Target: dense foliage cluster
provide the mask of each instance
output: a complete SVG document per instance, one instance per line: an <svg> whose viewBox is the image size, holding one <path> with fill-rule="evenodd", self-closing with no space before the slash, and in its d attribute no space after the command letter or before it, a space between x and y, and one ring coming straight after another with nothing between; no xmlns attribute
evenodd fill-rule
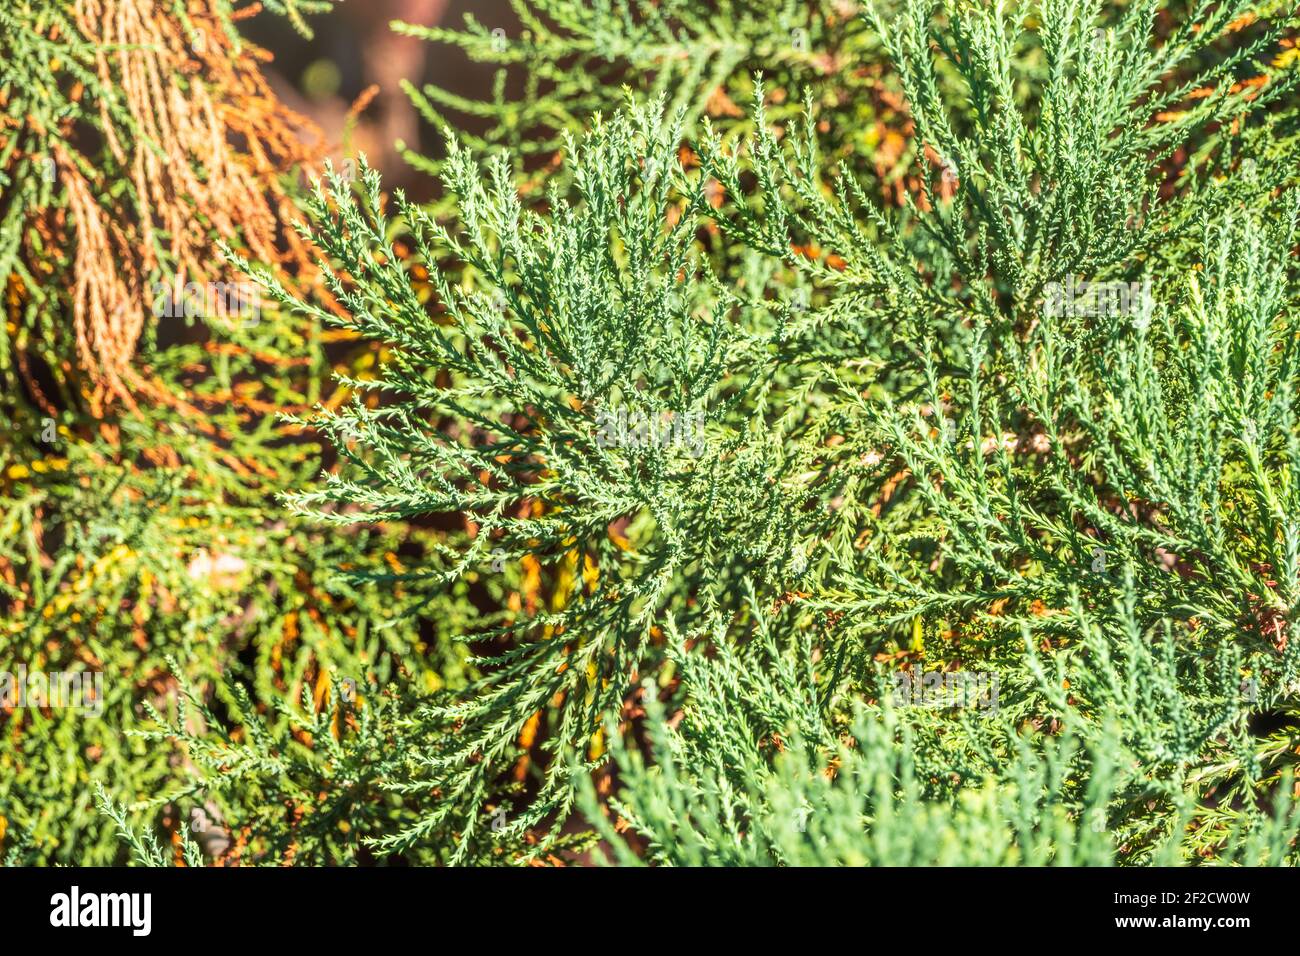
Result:
<svg viewBox="0 0 1300 956"><path fill-rule="evenodd" d="M1237 0L760 2L518 0L519 29L394 27L502 66L493 99L476 103L432 87L408 92L448 137L437 157L411 157L442 189L427 206L384 193L378 171L329 175L300 201L304 222L266 248L249 222L213 223L205 238L262 291L268 319L251 330L165 346L153 339L112 378L41 324L30 257L39 222L80 224L72 181L18 200L10 299L29 332L11 349L96 383L63 398L68 464L6 493L0 564L11 619L4 660L72 659L110 672L105 717L12 711L0 748L0 813L16 831L15 859L111 859L114 834L139 862L825 864L1295 863L1300 736L1300 275L1299 24L1284 3ZM203 399L223 434L205 442L171 437ZM9 18L45 43L73 33L34 12ZM150 375L187 399L135 408ZM130 411L105 416L117 380Z"/></svg>

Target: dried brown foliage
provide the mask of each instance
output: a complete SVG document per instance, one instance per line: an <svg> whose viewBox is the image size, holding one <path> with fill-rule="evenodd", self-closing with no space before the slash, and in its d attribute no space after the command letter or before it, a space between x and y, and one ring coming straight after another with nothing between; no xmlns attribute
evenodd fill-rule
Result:
<svg viewBox="0 0 1300 956"><path fill-rule="evenodd" d="M235 47L211 0L189 0L187 27L169 6L144 0L77 0L73 11L78 30L96 46L94 69L103 90L112 90L117 100L91 99L84 85L77 84L71 95L98 118L102 143L88 143L85 153L66 148L55 138L53 151L67 206L41 210L37 233L72 255L71 300L81 392L93 417L100 418L117 402L131 408L141 397L193 412L185 397L134 365L137 346L151 316L152 282L235 282L238 276L212 250L219 239L246 249L249 258L271 265L285 282L311 283L317 274L310 249L287 224L298 215L282 178L290 168L315 168L326 151L323 136L308 120L285 107L272 92L260 68L271 56L245 41ZM104 150L129 182L128 188L112 195L108 173L96 168L92 146ZM71 119L59 138L80 147L83 138ZM234 15L239 20L258 11L254 6Z"/></svg>

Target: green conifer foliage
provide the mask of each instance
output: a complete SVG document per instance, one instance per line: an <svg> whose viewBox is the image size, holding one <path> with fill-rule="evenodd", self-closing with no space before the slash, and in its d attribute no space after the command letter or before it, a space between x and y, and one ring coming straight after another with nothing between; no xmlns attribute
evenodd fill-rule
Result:
<svg viewBox="0 0 1300 956"><path fill-rule="evenodd" d="M9 475L0 522L0 599L17 608L3 649L17 660L100 667L112 676L102 721L35 707L0 718L0 811L10 860L142 863L822 865L1295 864L1300 516L1297 19L1285 3L1187 0L782 2L518 0L518 29L396 27L504 68L487 102L409 88L425 118L447 127L445 150L411 160L438 180L431 205L388 194L365 162L358 181L332 171L304 198L292 269L235 230L209 239L266 297L266 322L172 345L143 334L138 369L212 406L219 437L196 443L175 406L95 419L71 389L66 465ZM9 302L38 330L28 274ZM77 349L67 338L43 346L53 367ZM48 40L48 20L3 15Z"/></svg>
<svg viewBox="0 0 1300 956"><path fill-rule="evenodd" d="M432 211L397 198L390 211L371 171L357 197L337 178L311 202L315 241L339 267L329 287L354 331L389 344L389 361L368 386L386 399L323 419L322 428L360 436L340 474L289 502L333 522L463 513L472 519L438 564L409 575L434 591L462 582L534 580L537 607L495 608L455 636L476 646L483 679L423 709L440 742L412 747L390 787L435 799L372 846L403 854L451 835L455 863L473 859L487 828L514 859L533 859L566 829L577 801L620 859L667 863L1280 862L1294 855L1288 745L1294 742L1296 547L1295 115L1294 22L1258 4L1043 3L1020 7L918 2L871 8L851 25L800 7L860 59L837 68L871 72L882 50L914 137L899 207L842 100L767 49L739 10L711 35L710 4L608 8L579 19L560 3L521 7L531 47L503 47L486 28L418 33L523 64L556 88L529 87L533 105L482 108L517 131L450 145L436 165L447 199ZM548 104L609 105L587 60L642 76L643 92L572 134L572 117ZM563 157L534 192L529 170L498 150L549 121ZM748 81L749 119L709 118L708 97L735 90L748 57L777 77ZM708 56L659 59L651 37L707 37ZM264 286L286 307L331 319L263 273ZM950 690L972 675L984 697L930 697L932 677ZM433 277L428 303L411 283L413 265ZM631 740L652 739L649 762Z"/></svg>

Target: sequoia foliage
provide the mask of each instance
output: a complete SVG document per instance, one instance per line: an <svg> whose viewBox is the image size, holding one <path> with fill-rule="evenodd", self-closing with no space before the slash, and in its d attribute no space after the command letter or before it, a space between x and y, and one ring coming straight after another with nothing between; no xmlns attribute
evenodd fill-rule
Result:
<svg viewBox="0 0 1300 956"><path fill-rule="evenodd" d="M165 862L150 833L201 819L202 848L177 836L174 855L193 862L644 863L667 865L1295 863L1300 574L1297 21L1283 3L1048 0L1019 4L921 0L785 3L519 1L519 31L393 26L502 67L493 98L475 103L431 87L408 92L447 137L437 156L409 158L439 182L432 204L390 194L364 161L356 180L332 170L302 199L292 266L226 230L210 237L267 298L284 356L311 356L332 335L366 358L292 373L266 368L254 380L277 392L256 430L268 461L294 461L242 502L233 479L199 506L263 549L211 626L137 622L141 656L167 655L164 696L126 680L104 734L129 733L87 769L128 763L138 774L104 780L98 834L118 830L136 861ZM80 573L106 546L73 521L51 558ZM119 662L133 632L103 613L89 629L93 653ZM69 633L73 578L41 585L51 633ZM162 554L176 543L152 516L130 540ZM321 459L275 437L316 432L334 451ZM32 790L14 821L42 832ZM83 779L46 807L91 799ZM178 482L178 464L164 460L146 480Z"/></svg>

